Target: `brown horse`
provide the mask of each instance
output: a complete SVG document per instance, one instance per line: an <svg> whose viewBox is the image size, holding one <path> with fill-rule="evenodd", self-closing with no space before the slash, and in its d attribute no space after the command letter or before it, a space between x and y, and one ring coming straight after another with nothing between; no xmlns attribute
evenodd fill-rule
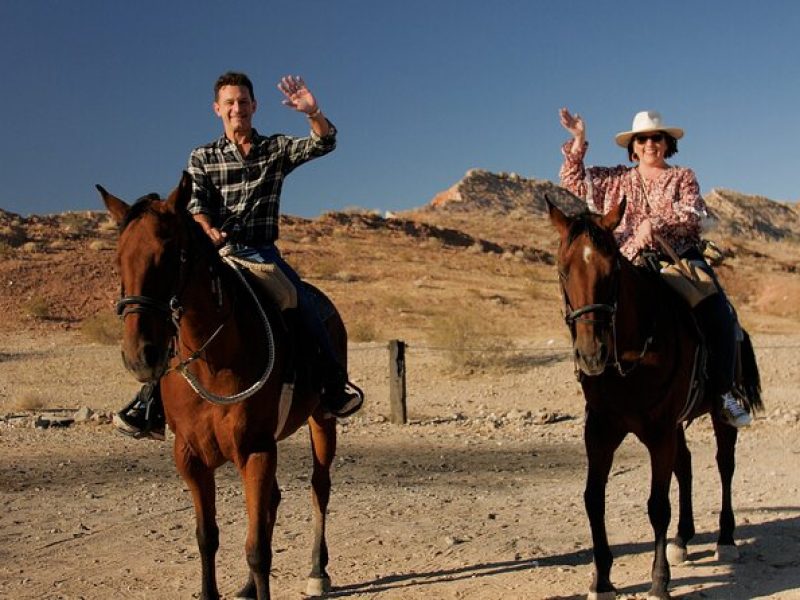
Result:
<svg viewBox="0 0 800 600"><path fill-rule="evenodd" d="M290 365L290 341L276 308L261 313L232 268L223 263L212 244L185 209L191 193L191 182L187 174L165 202L151 194L131 206L97 186L109 211L120 227L117 257L123 295L118 307L124 318L122 354L125 365L140 382L160 381L167 423L175 435L174 460L193 497L202 572L201 599L219 599L215 573L215 554L219 546L215 502L215 469L230 460L239 469L244 485L248 523L245 549L250 578L237 597L264 599L270 598L271 540L281 493L276 479L277 443L308 422L313 460L312 493L314 520L314 542L307 594L319 596L330 589L325 531L330 488L330 470L336 447L336 419L326 418L308 381L296 380L292 404L280 403L284 376ZM190 369L195 380L212 395L236 396L260 379L265 381L256 392L239 402L218 405L202 398L181 374L181 369ZM335 350L346 365L346 331L337 313L326 321Z"/></svg>
<svg viewBox="0 0 800 600"><path fill-rule="evenodd" d="M570 218L548 201L550 220L560 234L557 266L573 343L574 356L586 402L584 440L589 464L584 499L592 536L595 573L588 598L607 600L616 596L609 576L613 560L605 528L605 490L615 451L629 432L634 434L648 449L651 465L651 487L647 505L650 522L655 535L655 550L648 598L669 599L670 564L686 560L686 544L695 535L691 493L692 475L691 460L682 425L711 410L711 394L699 393L697 404L691 404L695 368L702 368L700 338L686 303L666 287L655 273L633 265L620 254L613 233L625 212L625 199L604 217L587 213ZM722 495L717 552L719 559L735 559L734 518L731 502L731 484L734 470L737 430L721 421L715 410L710 412L717 443L717 463L722 485ZM747 334L742 344L742 375L736 387L752 408L761 408L759 375ZM673 471L679 484L679 519L676 537L668 547L666 539L671 514L669 488Z"/></svg>

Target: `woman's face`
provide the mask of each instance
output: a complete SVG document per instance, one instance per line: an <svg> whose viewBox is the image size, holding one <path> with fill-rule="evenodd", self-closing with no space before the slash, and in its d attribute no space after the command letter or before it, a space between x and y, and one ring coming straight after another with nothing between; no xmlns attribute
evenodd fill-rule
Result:
<svg viewBox="0 0 800 600"><path fill-rule="evenodd" d="M656 131L647 133L637 134L633 139L633 151L636 159L643 165L647 166L662 167L665 163L665 155L667 148L667 141L664 133Z"/></svg>

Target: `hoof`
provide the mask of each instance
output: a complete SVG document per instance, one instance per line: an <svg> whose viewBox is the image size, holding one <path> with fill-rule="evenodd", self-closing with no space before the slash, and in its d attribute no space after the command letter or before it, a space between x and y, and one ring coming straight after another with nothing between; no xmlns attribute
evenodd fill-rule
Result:
<svg viewBox="0 0 800 600"><path fill-rule="evenodd" d="M668 562L671 566L679 565L687 561L688 555L686 548L682 548L676 544L672 543L668 543L666 549L666 554Z"/></svg>
<svg viewBox="0 0 800 600"><path fill-rule="evenodd" d="M307 597L324 597L331 589L331 581L329 577L325 577L321 578L308 578L306 589L304 595Z"/></svg>
<svg viewBox="0 0 800 600"><path fill-rule="evenodd" d="M615 600L617 596L616 591L608 591L606 592L590 592L587 596L587 600Z"/></svg>
<svg viewBox="0 0 800 600"><path fill-rule="evenodd" d="M234 600L257 600L257 595L255 583L251 581L247 581L249 582L243 587L233 596Z"/></svg>
<svg viewBox="0 0 800 600"><path fill-rule="evenodd" d="M719 562L733 562L739 559L740 555L738 549L735 545L718 545L715 554L715 559Z"/></svg>

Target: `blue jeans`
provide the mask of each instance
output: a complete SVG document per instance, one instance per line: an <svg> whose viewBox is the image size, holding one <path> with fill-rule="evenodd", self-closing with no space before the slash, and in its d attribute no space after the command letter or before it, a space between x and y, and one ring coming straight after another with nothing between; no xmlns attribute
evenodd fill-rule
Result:
<svg viewBox="0 0 800 600"><path fill-rule="evenodd" d="M324 356L335 364L341 366L333 350L329 335L318 312L316 303L308 289L294 269L283 259L278 248L273 245L255 247L233 244L232 253L241 258L265 264L275 264L295 286L297 293L298 310L302 321L308 329L308 333L315 338Z"/></svg>

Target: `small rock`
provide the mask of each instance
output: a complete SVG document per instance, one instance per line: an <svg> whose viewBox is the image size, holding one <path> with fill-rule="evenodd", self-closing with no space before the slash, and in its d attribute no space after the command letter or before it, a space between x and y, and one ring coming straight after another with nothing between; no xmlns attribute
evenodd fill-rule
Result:
<svg viewBox="0 0 800 600"><path fill-rule="evenodd" d="M74 414L73 418L75 423L82 423L90 420L93 416L93 412L88 406L83 406Z"/></svg>

